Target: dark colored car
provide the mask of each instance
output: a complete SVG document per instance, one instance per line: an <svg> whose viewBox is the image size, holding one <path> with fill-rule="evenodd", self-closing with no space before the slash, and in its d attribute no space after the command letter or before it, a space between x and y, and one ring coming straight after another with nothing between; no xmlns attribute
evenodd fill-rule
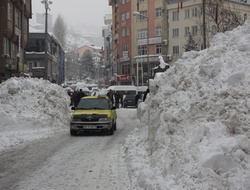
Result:
<svg viewBox="0 0 250 190"><path fill-rule="evenodd" d="M137 107L135 100L135 95L126 95L123 101L123 106L124 108L131 107Z"/></svg>

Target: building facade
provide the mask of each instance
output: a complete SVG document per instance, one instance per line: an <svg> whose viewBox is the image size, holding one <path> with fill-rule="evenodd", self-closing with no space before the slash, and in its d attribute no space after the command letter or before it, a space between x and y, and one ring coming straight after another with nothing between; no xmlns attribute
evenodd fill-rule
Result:
<svg viewBox="0 0 250 190"><path fill-rule="evenodd" d="M155 69L159 64L159 56L162 56L165 62L172 64L180 58L184 52L194 50L198 51L209 47L213 36L218 32L225 32L243 24L250 14L249 4L245 1L237 1L239 2L224 0L208 0L204 6L202 0L184 0L186 1L175 0L109 0L109 5L112 6L112 55L117 67L117 75L128 76L125 81L120 82L120 84L137 84L141 86L147 85L150 78L153 78Z"/></svg>
<svg viewBox="0 0 250 190"><path fill-rule="evenodd" d="M48 46L47 50L47 54L45 54L45 33L43 32L34 32L29 34L29 41L26 52L27 70L28 73L33 77L42 78L47 79L54 83L61 84L62 84L65 79L65 54L60 42L57 38L50 33L47 33L47 42Z"/></svg>
<svg viewBox="0 0 250 190"><path fill-rule="evenodd" d="M168 27L169 25L168 40L167 60L169 63L173 63L183 56L181 55L187 51L194 50L198 51L210 46L212 38L216 33L221 32L229 31L235 28L240 25L243 25L246 19L249 18L250 12L250 8L249 4L240 2L230 1L225 0L219 1L214 0L206 1L205 8L205 16L203 9L203 0L186 0L178 4L178 0L170 0L166 7L168 14Z"/></svg>
<svg viewBox="0 0 250 190"><path fill-rule="evenodd" d="M32 9L31 0L25 0L27 1L19 0L0 0L0 44L1 42L0 49L0 82L4 81L13 76L20 76L20 74L25 72L27 65L25 61L25 48L27 47L29 34L29 20L32 16Z"/></svg>
<svg viewBox="0 0 250 190"><path fill-rule="evenodd" d="M164 4L167 3L163 0L153 0L149 1L143 0L134 1L130 0L110 0L109 4L112 8L113 21L112 24L112 54L117 66L117 75L115 79L118 84L136 84L137 81L141 85L147 85L149 77L152 77L152 70L159 62L158 56L162 55L162 45L163 41L162 30L166 26L164 21L166 18L166 14L163 10ZM140 78L138 81L136 77Z"/></svg>

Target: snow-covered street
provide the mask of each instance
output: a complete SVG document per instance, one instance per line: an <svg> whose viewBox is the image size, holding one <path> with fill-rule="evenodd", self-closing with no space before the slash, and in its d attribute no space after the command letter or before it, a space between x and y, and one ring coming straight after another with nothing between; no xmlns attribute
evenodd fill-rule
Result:
<svg viewBox="0 0 250 190"><path fill-rule="evenodd" d="M97 135L72 137L69 135L70 103L66 90L59 86L44 80L28 78L11 78L0 85L0 190L77 190L81 189L92 190L124 190L250 190L250 184L250 63L250 20L244 25L224 34L217 34L214 38L210 48L197 52L193 51L185 53L181 58L164 73L157 73L156 77L150 81L150 92L147 96L146 100L139 105L138 109L117 109L118 116L117 129L113 136Z"/></svg>
<svg viewBox="0 0 250 190"><path fill-rule="evenodd" d="M99 189L107 189L111 190L120 189L130 189L130 182L124 159L124 154L123 145L125 139L134 128L139 121L136 118L136 109L117 109L118 116L117 125L117 129L113 136L97 134L89 135L80 135L76 137L70 137L69 130L65 129L55 132L53 136L36 140L31 143L29 142L21 143L13 148L7 149L1 153L0 158L1 162L0 175L0 189L9 190L24 190L33 189L46 190L50 189L57 190L80 189L84 190Z"/></svg>

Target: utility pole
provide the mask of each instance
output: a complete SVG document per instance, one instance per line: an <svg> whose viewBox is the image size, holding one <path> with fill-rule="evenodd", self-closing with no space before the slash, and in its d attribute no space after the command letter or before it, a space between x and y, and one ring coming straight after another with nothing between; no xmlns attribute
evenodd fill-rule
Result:
<svg viewBox="0 0 250 190"><path fill-rule="evenodd" d="M142 18L148 19L147 20L147 39L146 37L147 45L147 73L148 87L149 89L149 81L150 77L149 66L149 20L148 15L142 14L140 12L134 11L136 12L133 12L134 17L135 16L137 15L141 17ZM142 82L143 84L143 80L142 78Z"/></svg>
<svg viewBox="0 0 250 190"><path fill-rule="evenodd" d="M47 39L48 27L48 8L50 11L49 5L53 3L51 2L53 1L43 0L40 2L45 5L45 39L44 37L45 45L45 79L48 79L49 74L48 71L48 51L47 53L48 49ZM52 77L51 75L50 77Z"/></svg>
<svg viewBox="0 0 250 190"><path fill-rule="evenodd" d="M203 49L206 49L206 24L205 19L206 7L205 9L206 0L203 0Z"/></svg>
<svg viewBox="0 0 250 190"><path fill-rule="evenodd" d="M22 38L21 36L22 43L21 41L22 45L22 63L21 76L24 76L24 70L25 54L25 46L24 42L25 43L24 39L25 27L24 29L25 25L24 24L26 7L25 6L25 2L26 4L25 0L23 0L23 4L22 19L22 36L21 34Z"/></svg>

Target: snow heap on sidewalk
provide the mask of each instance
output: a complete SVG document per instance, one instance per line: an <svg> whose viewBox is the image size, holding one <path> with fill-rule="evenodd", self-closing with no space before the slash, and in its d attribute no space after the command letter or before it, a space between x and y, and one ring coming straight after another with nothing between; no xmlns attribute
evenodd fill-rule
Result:
<svg viewBox="0 0 250 190"><path fill-rule="evenodd" d="M229 32L217 34L214 38L210 48L197 52L188 52L165 72L150 82L150 94L144 103L140 104L138 111L138 116L141 122L133 133L126 139L126 158L131 176L132 184L134 189L167 190L249 190L250 186L250 65L250 21L244 25Z"/></svg>
<svg viewBox="0 0 250 190"><path fill-rule="evenodd" d="M69 124L70 112L69 108L70 100L65 89L55 84L53 84L46 80L29 78L11 78L0 85L0 122L1 120L0 129L0 151L5 149L13 145L28 141L45 137L52 134L56 131L63 129L68 129Z"/></svg>

